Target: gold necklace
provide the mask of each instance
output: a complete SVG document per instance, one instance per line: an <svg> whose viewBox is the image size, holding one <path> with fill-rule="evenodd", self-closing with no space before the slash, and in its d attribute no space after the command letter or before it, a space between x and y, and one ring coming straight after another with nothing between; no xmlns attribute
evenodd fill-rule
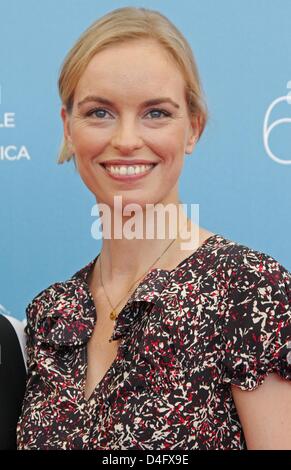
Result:
<svg viewBox="0 0 291 470"><path fill-rule="evenodd" d="M99 261L100 275L101 284L107 298L107 299L111 306L112 310L110 313L110 319L115 321L116 317L117 319L118 313L116 313L116 309L121 302L125 297L130 292L133 287L139 280L145 276L145 275L163 255L170 247L176 240L178 238L175 238L168 246L164 251L154 262L147 270L145 273L136 280L134 282L131 286L127 292L115 306L116 307L113 307L104 287L102 279L101 258L101 252L99 258L98 256Z"/></svg>

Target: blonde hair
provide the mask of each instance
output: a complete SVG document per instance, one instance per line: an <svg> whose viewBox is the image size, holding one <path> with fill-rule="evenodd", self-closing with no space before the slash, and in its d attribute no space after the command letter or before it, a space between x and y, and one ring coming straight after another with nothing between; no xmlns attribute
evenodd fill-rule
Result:
<svg viewBox="0 0 291 470"><path fill-rule="evenodd" d="M72 110L75 89L82 74L90 61L96 53L115 44L119 44L130 40L147 38L156 40L170 55L174 60L185 78L185 93L189 114L199 116L199 139L205 127L208 117L207 105L204 97L197 67L191 47L180 31L163 15L156 11L145 8L133 7L124 7L113 10L96 21L83 33L64 59L59 76L58 85L60 97L69 114ZM73 156L67 148L65 140L63 138L58 157L58 163L69 161Z"/></svg>

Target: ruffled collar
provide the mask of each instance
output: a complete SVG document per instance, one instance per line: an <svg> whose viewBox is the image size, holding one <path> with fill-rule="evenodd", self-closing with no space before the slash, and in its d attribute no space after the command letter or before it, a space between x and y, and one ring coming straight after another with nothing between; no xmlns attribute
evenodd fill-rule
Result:
<svg viewBox="0 0 291 470"><path fill-rule="evenodd" d="M93 332L96 320L96 311L94 301L87 280L89 273L98 257L98 256L83 268L72 276L68 281L54 284L44 291L42 295L35 300L31 314L31 323L35 325L35 338L42 343L46 343L56 347L71 346L78 346L87 343ZM156 268L147 273L117 317L111 340L115 340L124 335L141 310L138 308L131 309L131 305L135 302L141 302L158 303L162 292L169 281L171 271Z"/></svg>
<svg viewBox="0 0 291 470"><path fill-rule="evenodd" d="M73 275L68 281L54 284L44 291L36 300L36 310L32 314L31 322L35 324L35 335L38 340L57 347L68 346L78 346L87 343L93 332L96 320L96 311L94 301L87 281L90 272L97 260L99 254L84 267ZM144 277L128 300L116 319L111 341L126 335L132 323L140 313L139 302L146 302L163 306L162 292L167 288L174 274L192 260L198 258L203 250L216 241L220 242L225 239L218 235L212 235L199 247L172 270L168 270L160 268L153 268ZM171 293L177 303L178 292ZM137 308L131 308L135 302Z"/></svg>

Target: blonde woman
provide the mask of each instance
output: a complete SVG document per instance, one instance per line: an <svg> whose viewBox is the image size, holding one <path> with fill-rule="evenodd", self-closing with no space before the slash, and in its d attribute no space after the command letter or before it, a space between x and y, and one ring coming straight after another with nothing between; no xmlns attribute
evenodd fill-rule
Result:
<svg viewBox="0 0 291 470"><path fill-rule="evenodd" d="M291 274L269 255L239 244L198 226L184 214L181 226L199 231L199 245L187 251L181 247L182 234L179 228L176 238L103 238L100 254L66 281L54 283L36 296L27 308L28 381L21 415L17 429L18 449L151 449L215 449L230 450L257 449L291 449L291 370L290 359L291 323ZM85 31L66 57L59 78L59 89L62 102L61 115L64 126L64 139L59 158L60 164L73 158L80 176L99 204L104 204L111 209L109 221L114 222L114 195L122 198L122 209L131 202L145 210L146 204L179 206L178 184L185 154L191 154L207 123L207 111L193 54L185 38L164 15L148 9L127 7L112 11L97 21ZM130 217L118 211L124 226Z"/></svg>

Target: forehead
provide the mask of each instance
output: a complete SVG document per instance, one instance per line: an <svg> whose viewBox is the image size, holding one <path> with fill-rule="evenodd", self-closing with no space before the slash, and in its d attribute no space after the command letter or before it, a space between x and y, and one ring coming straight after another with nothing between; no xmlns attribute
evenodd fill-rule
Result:
<svg viewBox="0 0 291 470"><path fill-rule="evenodd" d="M95 55L88 64L79 81L75 91L75 96L82 97L84 93L99 92L114 94L118 97L121 94L129 99L129 97L133 98L134 94L141 95L143 99L147 94L160 93L161 91L170 93L177 98L184 92L184 78L177 65L174 60L161 45L151 40L139 40L117 45L113 45Z"/></svg>

